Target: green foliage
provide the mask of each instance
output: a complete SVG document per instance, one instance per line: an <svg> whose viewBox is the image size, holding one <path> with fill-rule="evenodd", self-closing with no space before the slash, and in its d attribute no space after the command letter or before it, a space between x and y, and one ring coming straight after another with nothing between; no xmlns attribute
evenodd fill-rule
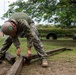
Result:
<svg viewBox="0 0 76 75"><path fill-rule="evenodd" d="M12 3L12 4L9 5L10 9L9 7L8 11L4 14L3 18L4 17L8 18L9 17L15 12L20 12L24 11L27 7L27 4L22 0L17 0L17 1Z"/></svg>
<svg viewBox="0 0 76 75"><path fill-rule="evenodd" d="M41 37L46 37L47 34L51 32L55 32L56 33L58 37L72 37L75 33L76 35L76 29L62 29L60 28L56 29L58 28L50 29L46 28L44 29L38 29L39 33Z"/></svg>
<svg viewBox="0 0 76 75"><path fill-rule="evenodd" d="M18 12L26 12L31 18L35 18L35 21L40 22L43 17L44 22L46 20L48 20L49 23L53 22L54 20L55 24L58 23L57 25L61 27L62 28L71 28L71 26L76 26L76 1L74 0L60 0L58 3L57 0L29 0L26 2L23 0L17 0L17 1L12 3L12 4L9 5L9 9L8 10L4 15L5 16L2 16L7 18L11 16L13 14L11 13ZM55 18L52 18L53 15L55 15Z"/></svg>
<svg viewBox="0 0 76 75"><path fill-rule="evenodd" d="M51 1L53 0L28 0L28 2L26 2L23 0L17 0L17 1L9 5L10 8L9 9L4 15L4 17L8 17L8 14L21 11L27 12L32 18L35 17L36 17L36 20L39 21L43 18L46 20L46 19L50 21L50 17L51 17L53 13L54 15L54 10L56 9L56 5L54 4L56 4L56 0ZM43 15L46 14L46 16ZM9 14L9 16L10 16L10 15Z"/></svg>
<svg viewBox="0 0 76 75"><path fill-rule="evenodd" d="M60 0L60 1L57 6L57 10L59 11L56 11L56 15L60 17L56 18L56 20L54 21L58 22L59 20L60 24L60 27L63 28L71 28L72 24L74 26L76 26L76 20L75 22L76 16L76 12L75 14L76 10L75 6L76 8L76 2L75 4L71 2L73 0Z"/></svg>

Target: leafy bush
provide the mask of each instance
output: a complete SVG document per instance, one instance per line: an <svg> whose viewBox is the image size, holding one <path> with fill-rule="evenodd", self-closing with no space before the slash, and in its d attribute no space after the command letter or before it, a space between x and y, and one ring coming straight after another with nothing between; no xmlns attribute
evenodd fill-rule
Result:
<svg viewBox="0 0 76 75"><path fill-rule="evenodd" d="M76 29L59 29L55 28L53 29L46 28L42 29L38 29L39 33L39 34L41 37L45 37L48 33L53 32L55 32L56 33L58 37L72 37L75 33L76 35Z"/></svg>

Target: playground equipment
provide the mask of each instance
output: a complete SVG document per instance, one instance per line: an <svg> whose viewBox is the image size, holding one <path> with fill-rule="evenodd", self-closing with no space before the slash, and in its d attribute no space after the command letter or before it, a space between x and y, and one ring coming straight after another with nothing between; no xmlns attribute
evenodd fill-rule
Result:
<svg viewBox="0 0 76 75"><path fill-rule="evenodd" d="M57 38L57 36L55 32L51 32L46 35L46 39L50 39L51 36L52 38L52 39L56 40Z"/></svg>
<svg viewBox="0 0 76 75"><path fill-rule="evenodd" d="M73 35L73 40L76 40L76 34Z"/></svg>

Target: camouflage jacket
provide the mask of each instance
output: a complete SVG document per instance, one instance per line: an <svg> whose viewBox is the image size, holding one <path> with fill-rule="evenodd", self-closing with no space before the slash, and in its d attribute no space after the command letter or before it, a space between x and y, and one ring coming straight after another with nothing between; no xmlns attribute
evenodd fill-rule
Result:
<svg viewBox="0 0 76 75"><path fill-rule="evenodd" d="M20 47L20 43L18 37L21 33L24 32L27 39L27 46L30 48L32 47L32 43L33 41L32 41L35 38L37 41L38 37L36 37L37 35L36 33L37 33L37 29L35 28L33 20L32 21L30 17L28 17L28 15L22 12L15 13L11 16L8 21L14 22L16 25L17 26L17 32L15 37L11 37L12 38L12 40L16 48ZM35 32L36 32L36 33ZM9 38L9 37L8 37Z"/></svg>

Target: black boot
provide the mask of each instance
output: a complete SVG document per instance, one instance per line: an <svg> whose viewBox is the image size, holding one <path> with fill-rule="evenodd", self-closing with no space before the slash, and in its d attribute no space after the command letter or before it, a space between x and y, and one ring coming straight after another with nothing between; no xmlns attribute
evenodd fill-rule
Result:
<svg viewBox="0 0 76 75"><path fill-rule="evenodd" d="M0 52L0 65L2 62L2 54Z"/></svg>
<svg viewBox="0 0 76 75"><path fill-rule="evenodd" d="M0 52L0 64L1 64L5 56L5 54Z"/></svg>

